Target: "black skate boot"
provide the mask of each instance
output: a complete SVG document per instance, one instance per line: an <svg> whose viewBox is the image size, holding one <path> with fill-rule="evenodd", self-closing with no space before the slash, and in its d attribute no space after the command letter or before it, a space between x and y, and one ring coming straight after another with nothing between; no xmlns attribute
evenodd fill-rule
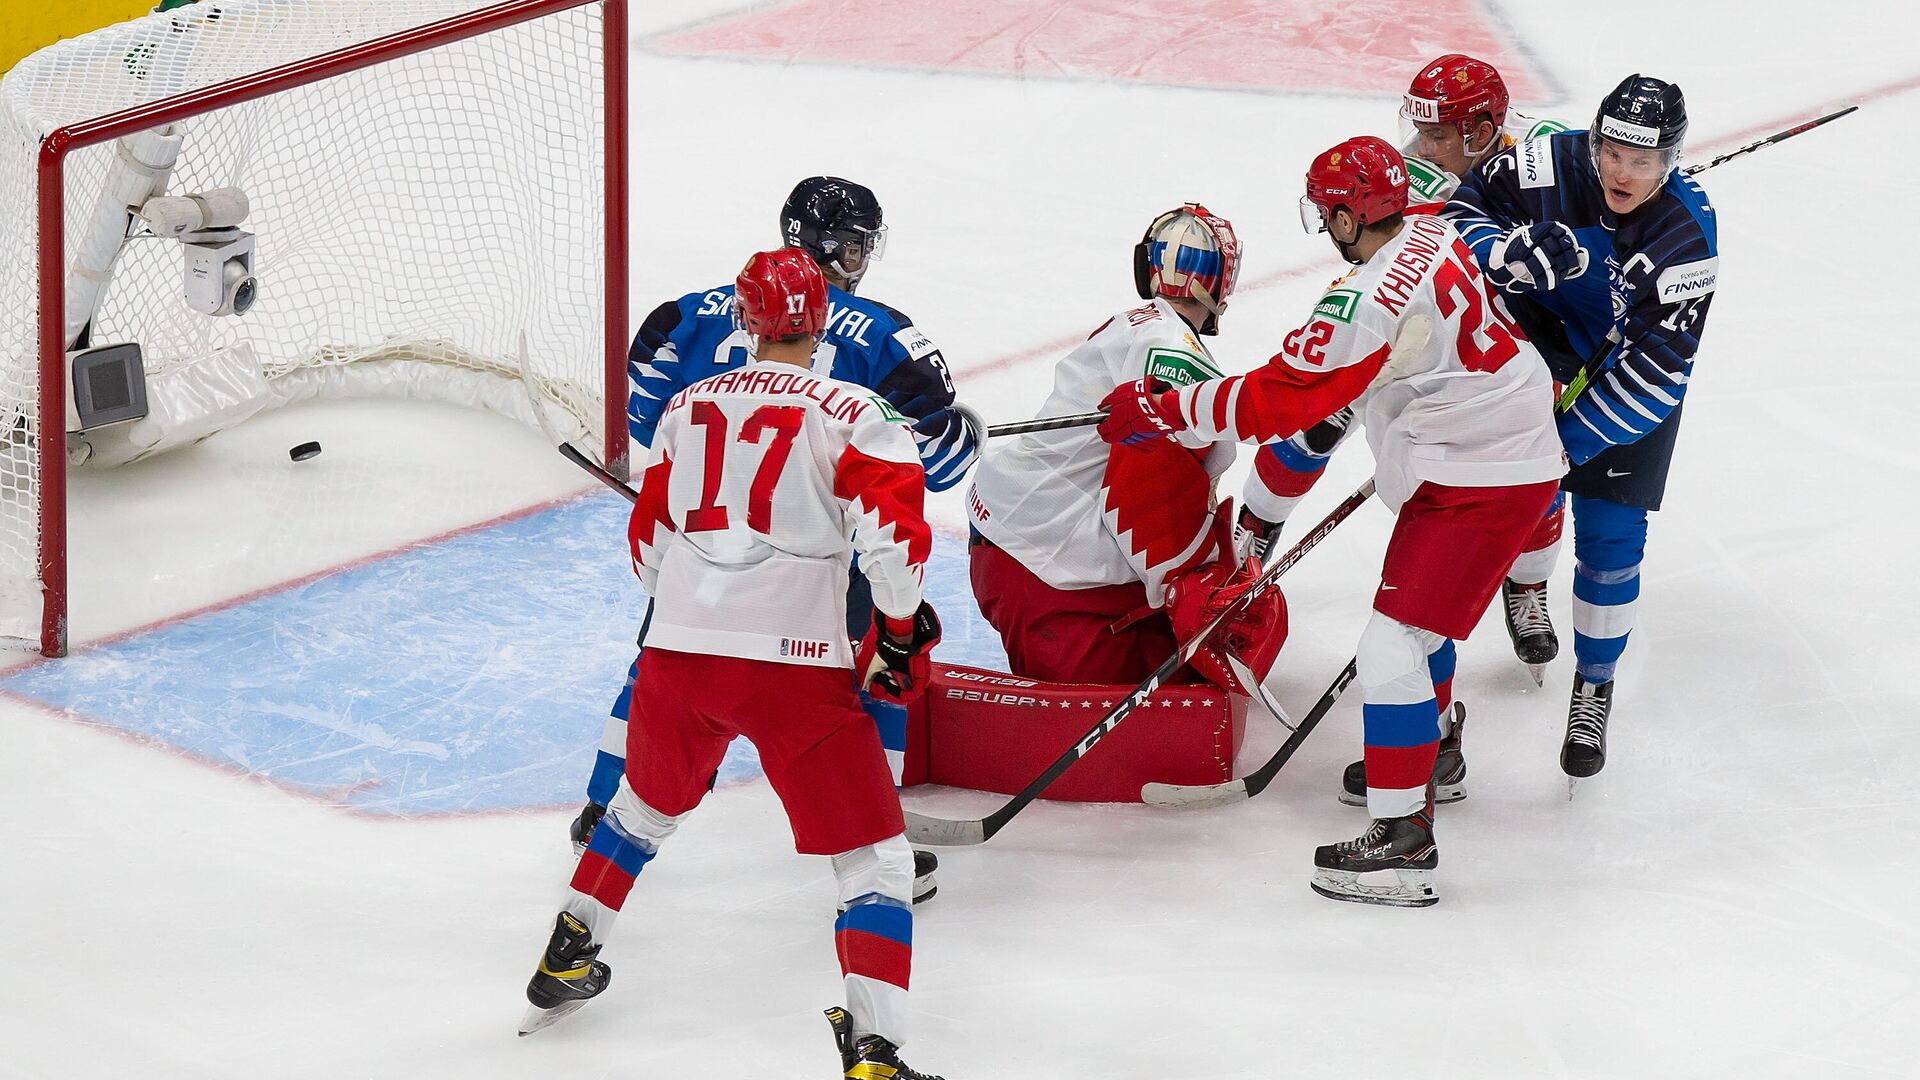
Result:
<svg viewBox="0 0 1920 1080"><path fill-rule="evenodd" d="M607 808L589 801L568 828L576 856L584 855L594 830L607 812Z"/></svg>
<svg viewBox="0 0 1920 1080"><path fill-rule="evenodd" d="M605 990L610 981L610 967L596 959L602 945L593 942L588 928L570 913L562 911L557 918L552 936L526 991L531 1006L520 1025L519 1034L523 1036L543 1028L568 1015Z"/></svg>
<svg viewBox="0 0 1920 1080"><path fill-rule="evenodd" d="M933 897L938 890L935 874L938 864L937 856L933 852L921 849L914 849L915 876L912 887L912 904L918 904Z"/></svg>
<svg viewBox="0 0 1920 1080"><path fill-rule="evenodd" d="M1318 894L1336 900L1393 906L1424 907L1438 902L1431 879L1439 858L1433 837L1432 804L1407 817L1374 819L1367 831L1356 839L1317 848L1311 888Z"/></svg>
<svg viewBox="0 0 1920 1080"><path fill-rule="evenodd" d="M825 1011L833 1030L843 1065L843 1077L847 1080L944 1080L940 1077L923 1073L913 1069L900 1060L897 1047L878 1035L867 1035L856 1040L853 1035L850 1017L844 1009L836 1006Z"/></svg>
<svg viewBox="0 0 1920 1080"><path fill-rule="evenodd" d="M1568 712L1567 728L1561 753L1561 768L1573 780L1590 777L1600 772L1605 763L1607 723L1609 719L1614 685L1613 681L1595 684L1576 674Z"/></svg>
<svg viewBox="0 0 1920 1080"><path fill-rule="evenodd" d="M1545 668L1558 654L1558 639L1548 614L1546 583L1522 584L1506 578L1501 587L1506 627L1518 659L1527 665L1537 685L1543 685Z"/></svg>
<svg viewBox="0 0 1920 1080"><path fill-rule="evenodd" d="M1453 803L1466 798L1464 783L1467 773L1462 747L1462 734L1466 711L1463 703L1456 701L1453 705L1449 730L1441 739L1430 786L1430 796L1435 803ZM1351 763L1344 772L1339 801L1348 805L1363 806L1367 804L1365 766L1362 760Z"/></svg>

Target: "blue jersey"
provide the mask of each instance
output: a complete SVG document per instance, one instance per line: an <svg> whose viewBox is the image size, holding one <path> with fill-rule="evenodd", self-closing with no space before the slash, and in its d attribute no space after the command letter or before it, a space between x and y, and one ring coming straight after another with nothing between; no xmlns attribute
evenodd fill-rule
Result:
<svg viewBox="0 0 1920 1080"><path fill-rule="evenodd" d="M957 484L978 455L977 435L954 408L954 385L941 352L905 315L887 306L829 286L826 331L813 355L814 372L875 390L910 419L929 490L940 491ZM736 329L732 317L734 290L731 284L689 294L657 307L637 332L629 357L630 393L627 418L633 439L650 446L658 423L673 396L690 384L748 362L746 334Z"/></svg>
<svg viewBox="0 0 1920 1080"><path fill-rule="evenodd" d="M1574 465L1587 462L1610 447L1638 443L1678 408L1686 389L1717 280L1716 216L1697 183L1675 169L1652 199L1624 217L1609 210L1589 156L1589 134L1582 130L1529 140L1490 158L1470 173L1444 210L1485 268L1498 237L1518 226L1552 221L1569 225L1591 258L1586 274L1509 301L1531 334L1538 324L1526 318L1530 300L1562 323L1574 364L1556 364L1555 375L1564 381L1572 378L1571 366L1610 349L1591 370L1589 384L1558 422L1562 440ZM1549 342L1537 341L1552 360Z"/></svg>

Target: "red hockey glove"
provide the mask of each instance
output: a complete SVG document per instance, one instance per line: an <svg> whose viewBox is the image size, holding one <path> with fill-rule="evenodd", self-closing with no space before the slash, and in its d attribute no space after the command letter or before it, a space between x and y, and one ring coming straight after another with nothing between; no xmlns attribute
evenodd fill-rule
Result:
<svg viewBox="0 0 1920 1080"><path fill-rule="evenodd" d="M860 680L860 688L877 700L903 706L917 699L925 692L930 676L930 653L941 638L941 624L932 606L923 601L911 619L895 619L875 609L873 623L856 651L855 668Z"/></svg>
<svg viewBox="0 0 1920 1080"><path fill-rule="evenodd" d="M1130 445L1167 436L1184 429L1188 426L1180 414L1172 385L1158 379L1146 378L1119 386L1102 399L1099 406L1109 414L1099 425L1098 433L1105 442Z"/></svg>
<svg viewBox="0 0 1920 1080"><path fill-rule="evenodd" d="M1230 692L1249 696L1250 688L1241 685L1222 653L1232 653L1258 680L1266 678L1286 638L1287 616L1284 598L1277 586L1269 588L1232 615L1190 662L1198 674ZM1177 637L1184 642L1198 634L1249 589L1262 570L1258 560L1250 558L1239 564L1216 562L1175 577L1167 583L1165 605Z"/></svg>

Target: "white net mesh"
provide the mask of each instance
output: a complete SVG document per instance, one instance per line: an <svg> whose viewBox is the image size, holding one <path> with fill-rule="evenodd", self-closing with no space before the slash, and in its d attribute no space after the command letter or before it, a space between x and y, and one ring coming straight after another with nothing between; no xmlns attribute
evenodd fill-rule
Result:
<svg viewBox="0 0 1920 1080"><path fill-rule="evenodd" d="M602 11L594 2L184 120L173 129L184 137L165 191L176 195L237 186L248 195L258 300L244 316L214 317L191 310L182 298L182 246L171 238L137 235L121 247L91 324L91 344L136 341L143 347L149 378L244 342L271 383L301 384L283 394L396 392L449 398L529 416L517 387L522 336L534 379L598 446L605 398L603 308ZM60 439L37 431L38 339L33 172L41 138L61 127L497 5L470 0L204 0L54 45L21 63L0 86L0 391L0 634L38 636L37 492L41 467L61 467ZM110 143L69 154L65 174L66 265L101 236L94 214L123 147ZM68 298L90 295L82 279L68 273Z"/></svg>

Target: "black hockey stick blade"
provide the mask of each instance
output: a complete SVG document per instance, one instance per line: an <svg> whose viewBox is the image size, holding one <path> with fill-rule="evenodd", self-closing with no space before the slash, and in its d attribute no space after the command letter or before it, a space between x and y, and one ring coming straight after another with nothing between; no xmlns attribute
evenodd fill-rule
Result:
<svg viewBox="0 0 1920 1080"><path fill-rule="evenodd" d="M1681 171L1684 175L1691 176L1715 167L1732 159L1798 135L1857 111L1860 105L1850 104L1843 107L1766 137L1744 145L1707 162L1690 166Z"/></svg>
<svg viewBox="0 0 1920 1080"><path fill-rule="evenodd" d="M1350 660L1292 734L1272 758L1247 776L1214 785L1178 785L1155 783L1143 785L1142 800L1149 805L1170 809L1196 809L1223 806L1249 799L1261 793L1286 764L1356 676L1356 661Z"/></svg>
<svg viewBox="0 0 1920 1080"><path fill-rule="evenodd" d="M989 426L986 433L988 437L996 437L1096 425L1106 417L1105 413L1095 412L1091 413L1058 416Z"/></svg>
<svg viewBox="0 0 1920 1080"><path fill-rule="evenodd" d="M613 490L619 493L631 503L637 502L637 492L629 485L613 475L570 443L563 442L558 445L559 453Z"/></svg>
<svg viewBox="0 0 1920 1080"><path fill-rule="evenodd" d="M1278 560L1266 567L1261 576L1226 609L1198 633L1185 642L1044 771L999 809L980 819L950 820L909 813L905 815L908 840L931 846L965 846L985 843L1087 752L1145 702L1160 685L1188 662L1230 618L1274 585L1275 581L1372 496L1375 484L1370 478L1354 491ZM1290 743L1311 727L1303 720L1301 732L1289 739Z"/></svg>

